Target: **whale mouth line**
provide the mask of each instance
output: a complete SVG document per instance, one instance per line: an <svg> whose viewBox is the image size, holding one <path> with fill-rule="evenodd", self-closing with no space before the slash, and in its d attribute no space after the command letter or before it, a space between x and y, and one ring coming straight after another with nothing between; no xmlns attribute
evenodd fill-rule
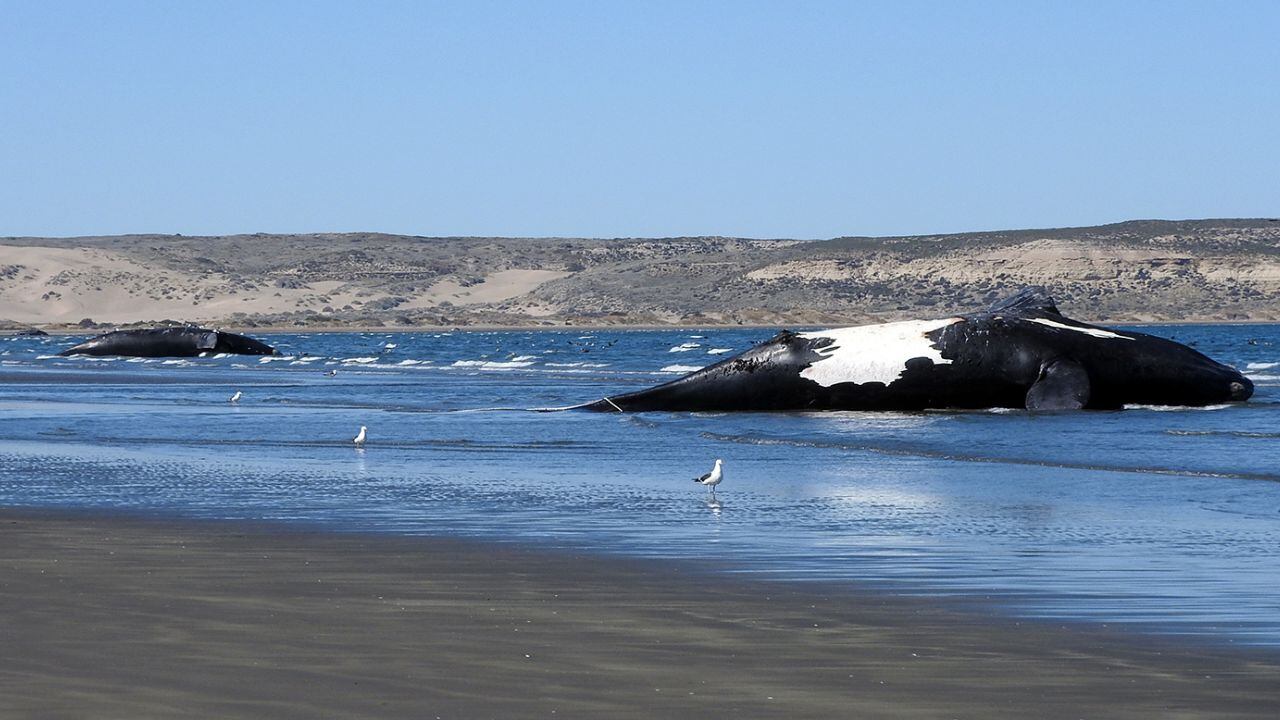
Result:
<svg viewBox="0 0 1280 720"><path fill-rule="evenodd" d="M1026 318L1031 322L1049 327L1077 332L1100 338L1119 339L1135 341L1135 338L1126 336L1106 329L1089 327L1079 327L1070 325L1045 318L1034 318Z"/></svg>

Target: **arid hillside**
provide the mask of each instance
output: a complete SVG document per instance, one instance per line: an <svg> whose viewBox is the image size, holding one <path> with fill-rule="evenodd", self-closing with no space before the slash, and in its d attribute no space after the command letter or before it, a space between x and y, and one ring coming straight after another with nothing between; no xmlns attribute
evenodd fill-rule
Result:
<svg viewBox="0 0 1280 720"><path fill-rule="evenodd" d="M499 238L432 238L369 233L195 237L156 235L67 238L0 238L0 321L55 328L81 324L118 325L166 320L246 327L532 325L591 324L765 324L854 323L974 309L1030 283L1049 286L1067 312L1081 318L1111 321L1196 320L1280 320L1280 220L1136 221L1096 227L877 238L852 237L813 241L697 237L654 239Z"/></svg>

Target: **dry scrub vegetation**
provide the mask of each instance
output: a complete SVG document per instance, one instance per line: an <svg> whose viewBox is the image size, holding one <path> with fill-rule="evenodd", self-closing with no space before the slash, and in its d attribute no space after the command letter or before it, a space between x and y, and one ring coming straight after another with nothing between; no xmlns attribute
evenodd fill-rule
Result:
<svg viewBox="0 0 1280 720"><path fill-rule="evenodd" d="M0 320L53 327L75 325L86 319L109 325L172 320L245 327L538 325L587 324L849 324L976 308L1030 283L1049 286L1065 310L1079 317L1110 321L1201 320L1280 320L1280 220L1136 221L1098 227L881 238L849 237L823 241L771 240L712 237L649 239L507 238L434 238L367 233L193 237L169 235L0 239Z"/></svg>

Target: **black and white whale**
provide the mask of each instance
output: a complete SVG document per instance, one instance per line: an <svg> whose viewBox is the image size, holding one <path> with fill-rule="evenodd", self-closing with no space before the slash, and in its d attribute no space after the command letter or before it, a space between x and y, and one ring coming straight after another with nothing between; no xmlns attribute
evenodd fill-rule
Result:
<svg viewBox="0 0 1280 720"><path fill-rule="evenodd" d="M665 384L645 390L604 398L577 408L605 411L656 411L915 410L934 408L1119 409L1128 404L1198 406L1248 400L1254 385L1239 372L1177 342L1145 334L1104 328L1064 318L1045 289L1034 286L981 312L929 320L917 320L798 333L787 330L745 352Z"/></svg>
<svg viewBox="0 0 1280 720"><path fill-rule="evenodd" d="M59 353L63 356L78 355L146 357L194 357L206 353L224 353L248 355L271 355L276 352L271 346L249 337L233 333L191 326L162 328L125 330L114 331L98 336Z"/></svg>

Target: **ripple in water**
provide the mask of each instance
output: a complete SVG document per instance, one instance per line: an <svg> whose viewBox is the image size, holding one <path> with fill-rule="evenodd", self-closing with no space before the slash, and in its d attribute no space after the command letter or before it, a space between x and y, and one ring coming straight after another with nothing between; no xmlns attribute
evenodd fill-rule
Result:
<svg viewBox="0 0 1280 720"><path fill-rule="evenodd" d="M0 393L0 501L10 505L94 507L315 523L331 528L414 534L448 534L664 558L710 558L725 572L794 580L880 584L901 592L996 599L1007 611L1030 616L1102 621L1280 647L1280 482L1280 390L1261 382L1254 401L1243 407L1080 413L981 412L768 414L685 413L633 415L502 411L503 407L558 407L645 387L671 373L671 350L688 344L697 356L766 339L765 331L715 330L690 342L688 331L305 334L268 337L289 354L263 362L225 356L150 363L53 355L77 338L7 341ZM1250 338L1280 339L1276 326L1182 326L1176 334L1225 361L1263 376L1275 366L1274 345L1248 344ZM690 480L718 456L726 459L726 479L714 500ZM360 452L349 442L360 425L370 426L370 444ZM246 392L239 406L225 403L235 388Z"/></svg>

